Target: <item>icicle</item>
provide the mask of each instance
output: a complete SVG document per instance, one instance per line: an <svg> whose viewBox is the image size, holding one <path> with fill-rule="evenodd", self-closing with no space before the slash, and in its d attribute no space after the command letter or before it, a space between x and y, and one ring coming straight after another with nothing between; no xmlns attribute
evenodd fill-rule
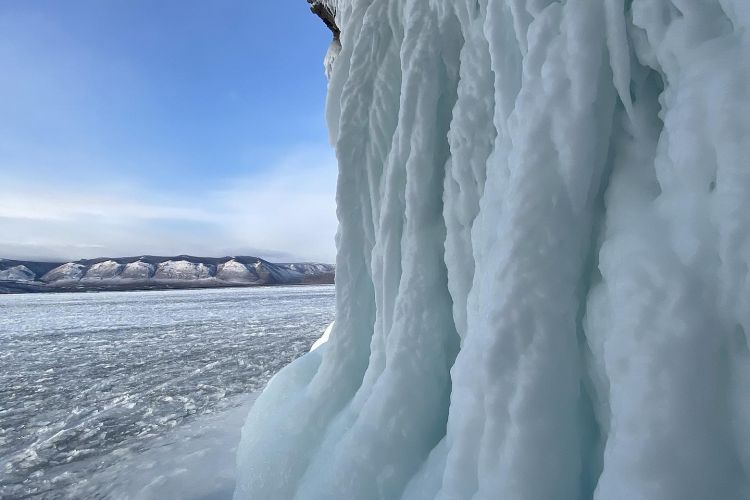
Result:
<svg viewBox="0 0 750 500"><path fill-rule="evenodd" d="M750 73L750 11L742 0L316 0L312 7L341 33L326 66L330 74L327 116L339 163L338 205L337 316L326 343L282 371L259 398L246 423L238 456L237 499L322 499L689 500L749 498L750 446L750 353L747 336L750 331Z"/></svg>

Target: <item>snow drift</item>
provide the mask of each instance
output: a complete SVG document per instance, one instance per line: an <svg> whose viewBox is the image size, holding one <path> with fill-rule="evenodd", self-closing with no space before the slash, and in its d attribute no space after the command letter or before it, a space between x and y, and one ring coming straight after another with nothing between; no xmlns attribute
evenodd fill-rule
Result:
<svg viewBox="0 0 750 500"><path fill-rule="evenodd" d="M337 315L329 341L277 374L254 406L246 423L238 456L237 499L343 499L690 500L750 498L750 352L746 335L750 330L750 3L742 0L327 0L341 34L326 62L331 71L327 116L339 163L338 204Z"/></svg>

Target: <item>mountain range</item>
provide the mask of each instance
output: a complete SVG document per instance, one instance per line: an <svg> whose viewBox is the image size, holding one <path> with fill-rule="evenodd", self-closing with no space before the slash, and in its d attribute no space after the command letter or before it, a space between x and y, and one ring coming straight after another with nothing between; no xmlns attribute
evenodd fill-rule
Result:
<svg viewBox="0 0 750 500"><path fill-rule="evenodd" d="M57 292L84 291L172 289L282 285L325 284L334 282L335 267L329 264L313 263L272 263L257 257L243 256L215 258L181 255L172 257L149 256L89 259L67 262L42 262L0 259L0 293Z"/></svg>

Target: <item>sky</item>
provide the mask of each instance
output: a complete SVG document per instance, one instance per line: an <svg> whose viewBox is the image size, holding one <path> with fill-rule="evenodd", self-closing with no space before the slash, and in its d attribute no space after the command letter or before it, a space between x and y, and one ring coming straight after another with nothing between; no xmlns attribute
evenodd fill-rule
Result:
<svg viewBox="0 0 750 500"><path fill-rule="evenodd" d="M164 255L190 254L202 256L255 255L274 260L334 261L336 165L324 122L326 81L321 64L332 35L303 0L33 0L0 0L0 258L64 260L105 256Z"/></svg>

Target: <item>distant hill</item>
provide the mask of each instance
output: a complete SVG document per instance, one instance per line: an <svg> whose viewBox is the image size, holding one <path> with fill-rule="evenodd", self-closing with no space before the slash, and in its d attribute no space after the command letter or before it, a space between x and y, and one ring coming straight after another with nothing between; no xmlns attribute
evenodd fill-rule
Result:
<svg viewBox="0 0 750 500"><path fill-rule="evenodd" d="M335 267L329 264L311 263L272 263L258 257L244 256L212 258L181 255L172 257L149 256L89 259L67 262L38 262L0 259L0 293L28 293L32 292L173 289L306 284L325 284L334 282Z"/></svg>

